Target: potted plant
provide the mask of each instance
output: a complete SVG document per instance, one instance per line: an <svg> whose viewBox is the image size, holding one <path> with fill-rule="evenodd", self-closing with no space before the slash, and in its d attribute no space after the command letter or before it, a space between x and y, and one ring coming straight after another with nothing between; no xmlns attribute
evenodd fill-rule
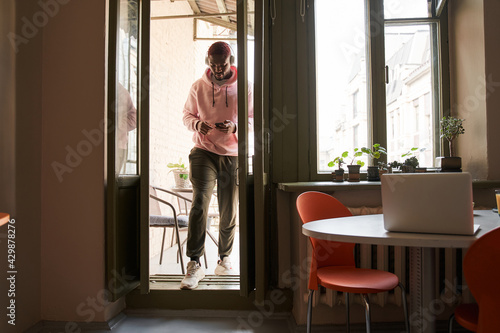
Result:
<svg viewBox="0 0 500 333"><path fill-rule="evenodd" d="M402 158L406 158L403 163L396 160L392 162L387 163L386 166L387 170L391 170L388 172L392 172L392 170L399 170L404 173L421 172L425 172L427 168L419 168L419 162L417 156L411 156L420 148L414 147L407 152L401 155ZM425 147L419 150L424 152ZM379 166L381 163L379 161Z"/></svg>
<svg viewBox="0 0 500 333"><path fill-rule="evenodd" d="M401 168L403 173L411 173L415 172L415 169L418 168L419 164L419 162L416 156L412 156L412 157L407 158L403 163Z"/></svg>
<svg viewBox="0 0 500 333"><path fill-rule="evenodd" d="M381 156L381 154L387 154L386 149L380 145L381 144L375 143L371 149L367 147L363 147L362 146L361 151L367 155L372 159L374 164L374 160L378 160ZM372 165L374 166L368 166L367 175L368 182L369 181L378 181L380 180L379 173L379 166L378 166Z"/></svg>
<svg viewBox="0 0 500 333"><path fill-rule="evenodd" d="M179 163L169 163L168 162L167 167L173 169L168 172L173 172L174 176L175 186L177 188L186 188L190 187L190 184L188 178L189 171L188 170L182 162L182 158L180 158L178 162Z"/></svg>
<svg viewBox="0 0 500 333"><path fill-rule="evenodd" d="M457 118L452 116L444 116L440 122L440 128L441 138L447 139L449 146L449 156L445 157L438 157L438 161L440 161L441 171L446 172L461 172L461 158L454 156L454 141L459 135L464 134L465 130L463 124L464 119Z"/></svg>
<svg viewBox="0 0 500 333"><path fill-rule="evenodd" d="M392 168L390 163L387 163L383 161L379 161L378 163L378 167L379 179L382 174L391 173L392 173Z"/></svg>
<svg viewBox="0 0 500 333"><path fill-rule="evenodd" d="M416 147L413 147L407 152L401 155L402 159L403 158L407 157L403 163L399 163L399 167L403 173L424 172L426 172L426 168L420 167L419 166L419 162L417 157L415 156L411 156L420 148ZM423 151L427 148L423 148L419 151ZM395 163L397 166L397 162L392 162Z"/></svg>
<svg viewBox="0 0 500 333"><path fill-rule="evenodd" d="M395 160L395 161L387 163L388 168L390 168L391 172L394 170L401 170L403 163L401 163Z"/></svg>
<svg viewBox="0 0 500 333"><path fill-rule="evenodd" d="M343 182L344 180L344 169L342 168L342 164L345 164L344 160L348 155L348 151L344 151L341 156L335 157L335 159L334 160L329 162L327 166L332 167L336 165L338 165L338 169L334 171L334 181L337 182Z"/></svg>
<svg viewBox="0 0 500 333"><path fill-rule="evenodd" d="M356 158L362 156L363 152L358 148L354 148L353 153L351 160L351 163L347 165L348 169L348 181L351 182L359 182L360 180L360 168L366 164L362 161L358 160L356 162Z"/></svg>

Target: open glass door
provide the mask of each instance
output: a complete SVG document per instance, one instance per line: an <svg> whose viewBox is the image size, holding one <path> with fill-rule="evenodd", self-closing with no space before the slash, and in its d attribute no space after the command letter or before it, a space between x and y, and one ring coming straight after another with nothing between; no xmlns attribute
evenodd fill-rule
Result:
<svg viewBox="0 0 500 333"><path fill-rule="evenodd" d="M269 246L268 231L271 209L271 194L268 179L269 174L270 136L268 116L269 104L268 85L269 79L268 75L269 71L264 66L270 62L265 60L269 54L266 41L268 30L264 18L268 16L269 1L253 2L249 8L249 20L253 29L254 42L253 47L253 74L254 89L253 118L254 130L253 137L248 139L253 142L253 154L252 167L254 178L254 195L255 235L254 239L255 267L255 279L256 301L264 300L267 289L267 272L269 272Z"/></svg>
<svg viewBox="0 0 500 333"><path fill-rule="evenodd" d="M248 81L248 76L249 72L248 67L248 23L252 16L249 17L249 6L254 6L254 1L240 1L237 5L237 32L238 55L237 59L238 69L238 136L239 140L238 159L239 201L240 245L240 294L247 297L255 288L255 227L254 204L254 181L252 171L252 156L250 148L248 144L251 131L251 126L241 126L248 120L252 118L253 110L252 103L244 92L246 92L250 89L253 90Z"/></svg>
<svg viewBox="0 0 500 333"><path fill-rule="evenodd" d="M263 19L267 1L257 2L251 1L238 2L237 12L238 18L238 92L246 92L250 87L253 97L249 100L246 94L239 93L238 116L239 124L243 124L242 119L249 120L250 127L240 125L238 129L238 138L247 138L239 141L239 163L240 227L240 277L240 295L247 296L255 289L257 301L264 299L266 288L266 266L267 268L265 230L267 223L266 200L267 172L265 155L269 153L266 149L265 113L264 78L263 62L264 54L264 28Z"/></svg>
<svg viewBox="0 0 500 333"><path fill-rule="evenodd" d="M147 91L140 88L146 85L144 68L148 68L141 51L148 41L143 38L143 22L150 22L147 7L141 0L115 0L110 2L109 62L108 91L107 143L107 169L106 176L107 218L106 237L107 242L106 267L106 280L115 301L139 285L140 275L140 237L142 233L140 220L144 221L143 198L145 192L147 202L147 191L141 190L141 186L148 183L147 160L140 157L148 154L143 141L144 134L141 125L147 122ZM141 19L142 14L149 18L145 21ZM147 227L147 209L145 222Z"/></svg>

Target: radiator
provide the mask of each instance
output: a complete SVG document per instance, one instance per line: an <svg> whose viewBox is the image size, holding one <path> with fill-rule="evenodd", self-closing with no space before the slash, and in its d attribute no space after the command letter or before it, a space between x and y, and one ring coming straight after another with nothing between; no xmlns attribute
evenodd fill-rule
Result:
<svg viewBox="0 0 500 333"><path fill-rule="evenodd" d="M440 314L447 317L452 308L461 302L469 302L473 300L463 278L461 264L465 251L454 249L437 249L435 255L436 284L434 284L436 300L423 300L419 292L419 288L410 289L410 273L409 258L413 255L413 262L421 259L422 251L417 248L377 245L357 244L355 248L356 266L363 268L372 268L392 272L398 276L412 302L410 309L420 309L422 304L429 304L428 309L432 314L439 318ZM324 304L332 307L336 305L345 305L345 299L343 293L323 288L318 292L314 294L313 305ZM402 306L401 289L397 288L393 291L370 295L370 304L383 307L388 304L393 304L397 306ZM353 215L382 214L382 207L360 207L352 208L348 207ZM414 320L420 323L427 313L413 313ZM361 296L351 295L350 302L362 304ZM426 279L422 272L416 272L417 278ZM417 281L414 285L420 286L421 281ZM307 302L307 294L304 294L304 301ZM410 320L412 315L410 311Z"/></svg>

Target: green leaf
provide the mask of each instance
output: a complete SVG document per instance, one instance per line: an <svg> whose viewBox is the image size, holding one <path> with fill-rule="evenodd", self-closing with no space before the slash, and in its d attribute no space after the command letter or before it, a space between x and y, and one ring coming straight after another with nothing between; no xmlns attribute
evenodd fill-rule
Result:
<svg viewBox="0 0 500 333"><path fill-rule="evenodd" d="M328 167L333 167L334 165L334 161L330 161L328 164Z"/></svg>
<svg viewBox="0 0 500 333"><path fill-rule="evenodd" d="M186 169L185 165L184 164L183 162L182 164L182 158L180 158L178 163L168 163L167 166L169 168L182 169Z"/></svg>
<svg viewBox="0 0 500 333"><path fill-rule="evenodd" d="M348 153L349 155L348 151L346 151L342 153L342 157L344 158L348 157Z"/></svg>

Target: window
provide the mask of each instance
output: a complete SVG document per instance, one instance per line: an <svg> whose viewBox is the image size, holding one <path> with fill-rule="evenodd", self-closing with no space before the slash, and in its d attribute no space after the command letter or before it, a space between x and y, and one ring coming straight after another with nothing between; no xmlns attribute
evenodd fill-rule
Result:
<svg viewBox="0 0 500 333"><path fill-rule="evenodd" d="M317 125L318 137L318 171L331 171L326 164L336 156L341 155L343 151L351 151L359 145L366 146L368 142L367 100L367 86L366 41L365 34L366 26L365 7L364 0L340 1L323 0L315 2L316 48Z"/></svg>
<svg viewBox="0 0 500 333"><path fill-rule="evenodd" d="M419 147L418 157L421 166L432 167L434 162L434 152L435 140L433 131L421 131L419 124L424 122L426 115L420 111L420 100L427 96L436 95L433 87L438 83L433 81L433 74L437 61L433 61L432 42L432 31L436 30L435 23L421 24L401 24L395 24L386 23L385 32L385 55L386 65L393 74L388 81L386 87L386 110L388 117L395 108L399 109L402 123L398 139L400 143L396 149L389 149L387 158L391 161L400 159L400 156L414 147ZM430 114L436 113L429 109ZM388 134L387 142L390 138ZM432 122L428 125L433 126Z"/></svg>
<svg viewBox="0 0 500 333"><path fill-rule="evenodd" d="M314 0L316 82L316 157L316 170L319 174L333 171L325 163L347 150L379 143L388 149L387 159L401 161L401 155L414 147L420 148L417 156L422 166L433 167L435 156L439 155L439 139L436 127L443 107L440 100L440 24L446 24L437 16L427 0L355 0L351 1L329 0ZM379 97L384 94L380 83L385 81L385 99ZM377 22L383 22L383 27L377 26ZM377 69L386 67L385 72ZM377 50L384 49L383 53Z"/></svg>

